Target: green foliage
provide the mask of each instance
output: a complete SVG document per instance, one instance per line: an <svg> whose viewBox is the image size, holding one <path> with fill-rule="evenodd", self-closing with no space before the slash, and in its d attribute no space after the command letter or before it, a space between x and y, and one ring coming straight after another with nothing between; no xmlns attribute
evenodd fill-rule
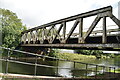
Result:
<svg viewBox="0 0 120 80"><path fill-rule="evenodd" d="M120 73L120 68L116 69L115 68L115 73ZM111 70L111 72L114 72L114 70Z"/></svg>
<svg viewBox="0 0 120 80"><path fill-rule="evenodd" d="M59 50L58 49L51 49L50 54L49 52L49 56L54 57L58 56L57 55L57 53L59 53Z"/></svg>
<svg viewBox="0 0 120 80"><path fill-rule="evenodd" d="M101 57L102 53L102 51L100 50L75 50L78 54L91 55L95 55L97 57Z"/></svg>
<svg viewBox="0 0 120 80"><path fill-rule="evenodd" d="M64 59L73 61L86 62L84 61L94 60L96 59L96 57L91 55L85 55L72 53L53 53L52 55L57 58L62 59ZM86 60L86 59L87 59L88 60Z"/></svg>
<svg viewBox="0 0 120 80"><path fill-rule="evenodd" d="M86 61L87 58L87 61L96 59L96 57L91 55L86 55L73 53L60 53L60 50L58 49L52 49L50 53L49 52L49 56L56 57L56 58L69 60L82 62Z"/></svg>
<svg viewBox="0 0 120 80"><path fill-rule="evenodd" d="M120 54L115 54L116 59L117 58L120 58Z"/></svg>
<svg viewBox="0 0 120 80"><path fill-rule="evenodd" d="M21 19L18 19L17 15L11 11L6 9L1 9L0 7L0 18L1 22L0 25L2 25L2 46L11 48L15 49L13 48L17 47L20 42L21 35L20 35L22 31L26 30L26 27L22 24Z"/></svg>

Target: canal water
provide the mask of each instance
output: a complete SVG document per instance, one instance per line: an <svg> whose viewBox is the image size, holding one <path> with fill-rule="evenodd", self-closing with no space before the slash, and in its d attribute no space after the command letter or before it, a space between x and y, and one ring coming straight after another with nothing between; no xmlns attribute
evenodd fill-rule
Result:
<svg viewBox="0 0 120 80"><path fill-rule="evenodd" d="M53 66L57 66L57 64L59 68L55 68L41 67L37 67L36 75L43 76L60 76L67 77L71 77L76 76L74 77L79 77L87 75L87 76L91 76L95 75L95 72L89 71L88 71L86 75L86 73L85 66L87 65L76 63L75 64L72 62L60 61L56 62L58 61L44 60L38 59L37 61L39 64ZM34 72L35 66L30 65L26 65L17 63L9 63L8 72L8 73L12 73L23 74L34 75L35 71ZM86 63L95 64L107 66L113 66L117 68L120 67L120 59L118 58L113 58L109 59L100 59L92 60ZM27 60L28 59L21 59L21 61L29 62L34 63L35 61L35 59L31 59ZM2 72L5 72L5 67L6 63L4 62L2 62ZM94 70L95 68L95 66L89 65L88 64L88 69L90 70ZM102 72L103 70L103 68L98 68L98 70ZM65 68L67 69L62 69Z"/></svg>

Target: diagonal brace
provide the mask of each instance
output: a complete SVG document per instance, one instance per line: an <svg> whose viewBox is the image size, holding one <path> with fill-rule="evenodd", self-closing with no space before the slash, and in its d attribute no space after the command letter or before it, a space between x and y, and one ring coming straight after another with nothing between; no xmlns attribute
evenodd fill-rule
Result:
<svg viewBox="0 0 120 80"><path fill-rule="evenodd" d="M86 34L83 36L83 39L82 42L84 43L85 41L91 33L97 24L100 21L101 17L96 17L95 19L89 28ZM84 41L83 41L84 40Z"/></svg>
<svg viewBox="0 0 120 80"><path fill-rule="evenodd" d="M68 41L68 40L77 26L79 22L79 19L77 19L74 24L67 37L65 40L65 42Z"/></svg>
<svg viewBox="0 0 120 80"><path fill-rule="evenodd" d="M111 13L109 13L109 16L118 26L120 30L120 20L119 20Z"/></svg>
<svg viewBox="0 0 120 80"><path fill-rule="evenodd" d="M53 43L57 37L61 30L63 26L63 24L61 24L55 36L51 42L49 43Z"/></svg>

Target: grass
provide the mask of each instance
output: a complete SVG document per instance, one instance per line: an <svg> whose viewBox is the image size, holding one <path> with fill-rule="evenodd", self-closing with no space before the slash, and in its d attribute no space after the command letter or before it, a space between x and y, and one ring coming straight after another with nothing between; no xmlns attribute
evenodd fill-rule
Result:
<svg viewBox="0 0 120 80"><path fill-rule="evenodd" d="M115 56L118 58L120 58L120 54Z"/></svg>
<svg viewBox="0 0 120 80"><path fill-rule="evenodd" d="M75 54L71 53L55 53L54 56L58 58L70 60L75 61L82 61L80 62L85 61L86 61L87 58L88 62L90 60L95 60L96 58L96 57L92 55L87 55L77 54L73 53Z"/></svg>
<svg viewBox="0 0 120 80"><path fill-rule="evenodd" d="M120 73L120 68L119 68L115 70L115 73ZM111 72L114 72L114 70L111 70Z"/></svg>

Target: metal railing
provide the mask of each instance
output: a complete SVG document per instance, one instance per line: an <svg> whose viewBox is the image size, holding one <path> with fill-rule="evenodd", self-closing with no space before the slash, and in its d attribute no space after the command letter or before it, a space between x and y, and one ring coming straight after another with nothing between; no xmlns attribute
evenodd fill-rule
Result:
<svg viewBox="0 0 120 80"><path fill-rule="evenodd" d="M103 73L102 71L103 75L106 71L104 70L108 68L110 70L108 71L110 74L111 70L114 70L113 74L114 73L115 75L115 67L111 66L107 66L103 65L92 64L80 62L63 59L61 59L54 57L53 57L42 55L37 54L23 51L17 50L13 50L9 48L0 47L0 49L6 50L7 51L7 55L6 58L0 58L0 61L5 61L6 63L5 70L5 74L6 74L10 73L8 71L9 66L9 62L23 64L27 65L31 65L34 66L34 74L32 75L37 76L36 73L37 75L37 67L41 67L50 68L56 69L56 74L58 77L58 69L66 69L79 70L77 71L81 70L85 70L83 69L76 68L76 64L79 63L77 64L82 64L86 66L85 69L86 72L85 77L87 78L88 77L87 73L88 75L88 71L90 71L95 72L95 76L93 77L97 78L96 77L99 72L98 68L100 67L103 68ZM35 62L33 63L20 61L14 60L11 59L11 52L18 52L22 54L32 55L35 56ZM57 64L58 65L54 66L39 64L37 63L37 59L38 57L42 57L51 59L56 60ZM58 67L59 60L60 61L74 62L72 63L74 64L73 68L64 68ZM90 66L95 66L95 70L89 70L88 66L89 67ZM75 76L75 74L73 74L73 79Z"/></svg>

